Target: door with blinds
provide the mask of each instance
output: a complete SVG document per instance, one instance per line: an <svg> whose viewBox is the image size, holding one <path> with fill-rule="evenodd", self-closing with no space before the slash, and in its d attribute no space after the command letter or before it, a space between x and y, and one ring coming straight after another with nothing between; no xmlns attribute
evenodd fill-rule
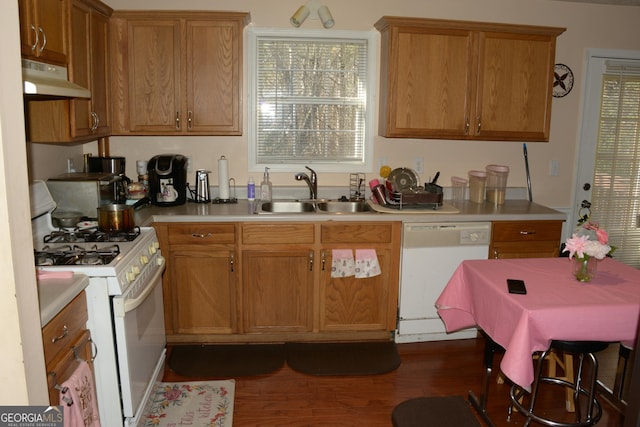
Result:
<svg viewBox="0 0 640 427"><path fill-rule="evenodd" d="M640 51L615 51L589 50L588 55L586 85L578 160L578 171L575 194L574 219L590 213L590 219L599 223L609 232L610 243L617 248L614 257L620 261L640 269Z"/></svg>

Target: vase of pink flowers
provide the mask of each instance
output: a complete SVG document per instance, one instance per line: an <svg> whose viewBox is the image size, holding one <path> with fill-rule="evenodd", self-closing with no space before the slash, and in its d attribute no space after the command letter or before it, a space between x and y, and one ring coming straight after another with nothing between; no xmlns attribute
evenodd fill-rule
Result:
<svg viewBox="0 0 640 427"><path fill-rule="evenodd" d="M569 258L572 259L572 269L574 277L579 281L584 282L590 282L597 272L597 262L601 260L612 253L614 249L609 243L608 233L599 227L597 222L586 221L571 237L566 239L564 252L569 252Z"/></svg>

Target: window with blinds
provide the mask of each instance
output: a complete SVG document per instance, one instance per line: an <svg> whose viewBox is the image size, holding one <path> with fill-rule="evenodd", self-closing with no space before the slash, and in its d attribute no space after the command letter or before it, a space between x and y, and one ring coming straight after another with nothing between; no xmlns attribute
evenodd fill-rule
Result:
<svg viewBox="0 0 640 427"><path fill-rule="evenodd" d="M595 163L595 173L592 192L592 218L600 222L610 234L610 243L617 247L614 257L627 264L640 268L640 181L640 61L611 61L606 61L606 68L603 77L599 127Z"/></svg>
<svg viewBox="0 0 640 427"><path fill-rule="evenodd" d="M341 33L324 31L320 33L282 30L278 32L274 30L263 33L254 29L251 49L253 62L250 66L252 85L250 108L250 168L261 171L265 165L276 171L299 169L300 165L314 165L318 171L362 172L367 165L372 137L370 127L372 68L370 64L372 44L370 33Z"/></svg>

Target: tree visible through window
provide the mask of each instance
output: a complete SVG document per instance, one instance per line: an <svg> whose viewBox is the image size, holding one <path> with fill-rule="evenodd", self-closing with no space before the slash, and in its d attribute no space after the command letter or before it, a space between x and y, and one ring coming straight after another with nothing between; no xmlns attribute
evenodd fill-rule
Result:
<svg viewBox="0 0 640 427"><path fill-rule="evenodd" d="M367 139L372 138L368 134L367 121L370 79L369 60L370 41L367 33L362 37L309 37L273 35L263 35L256 33L254 43L255 51L253 69L256 74L249 77L255 79L252 100L251 149L256 170L266 165L278 170L278 166L313 164L322 171L324 166L345 165L350 172L366 165Z"/></svg>

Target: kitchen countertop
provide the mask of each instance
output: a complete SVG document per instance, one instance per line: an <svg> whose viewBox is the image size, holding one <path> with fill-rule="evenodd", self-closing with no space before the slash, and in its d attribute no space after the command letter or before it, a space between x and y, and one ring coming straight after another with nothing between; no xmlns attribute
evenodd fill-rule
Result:
<svg viewBox="0 0 640 427"><path fill-rule="evenodd" d="M525 199L506 200L503 205L495 206L489 203L478 204L469 201L465 201L454 205L451 201L444 200L445 206L451 206L457 209L458 213L408 209L390 213L371 212L351 213L292 213L274 214L270 213L258 214L253 213L257 201L240 200L233 204L202 204L191 202L179 206L169 207L150 206L137 210L135 214L135 223L140 226L150 226L155 222L224 222L305 221L320 221L324 220L341 221L391 221L414 222L459 222L509 220L566 220L566 215L562 212L529 201Z"/></svg>
<svg viewBox="0 0 640 427"><path fill-rule="evenodd" d="M83 274L74 273L70 278L38 278L38 288L41 322L41 326L43 327L70 302L89 285L89 278Z"/></svg>

